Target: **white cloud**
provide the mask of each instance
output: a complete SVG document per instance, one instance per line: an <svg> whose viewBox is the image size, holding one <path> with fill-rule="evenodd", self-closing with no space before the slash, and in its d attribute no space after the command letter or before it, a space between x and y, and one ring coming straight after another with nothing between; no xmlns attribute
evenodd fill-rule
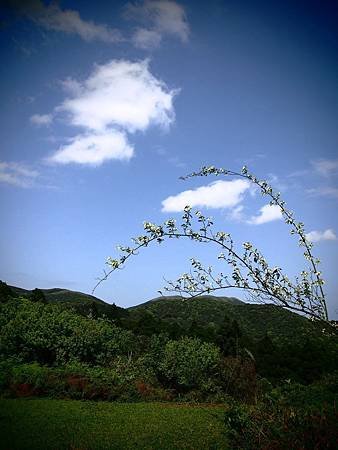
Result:
<svg viewBox="0 0 338 450"><path fill-rule="evenodd" d="M169 35L178 37L182 42L187 42L189 34L189 26L186 17L185 11L183 7L174 1L166 0L145 0L141 2L127 4L126 13L127 17L131 18L146 25L145 27L137 30L133 37L134 44L138 47L151 49L159 45L163 36ZM147 32L157 34L147 34Z"/></svg>
<svg viewBox="0 0 338 450"><path fill-rule="evenodd" d="M96 66L92 74L82 82L69 78L62 83L69 96L54 111L63 114L70 125L80 127L83 131L60 148L47 161L64 164L71 163L98 165L107 160L116 159L130 159L134 152L133 147L128 142L128 135L140 131L145 131L153 124L167 130L175 118L173 100L179 90L169 90L165 83L150 73L148 61L134 62L123 60L113 60L105 64Z"/></svg>
<svg viewBox="0 0 338 450"><path fill-rule="evenodd" d="M259 215L251 217L248 221L249 224L258 225L273 221L282 219L282 214L280 209L279 206L275 205L271 205L267 204L268 205L264 205L259 211Z"/></svg>
<svg viewBox="0 0 338 450"><path fill-rule="evenodd" d="M162 202L162 212L181 212L187 204L193 207L220 208L229 208L234 207L242 201L243 195L250 187L250 183L245 180L224 181L220 180L206 186L202 186L193 190L184 191L174 196L170 196Z"/></svg>
<svg viewBox="0 0 338 450"><path fill-rule="evenodd" d="M337 240L337 237L335 233L332 229L328 229L324 231L323 232L314 230L306 234L306 239L309 241L313 242L317 242L325 240Z"/></svg>
<svg viewBox="0 0 338 450"><path fill-rule="evenodd" d="M311 163L315 170L317 172L321 175L327 177L337 172L338 170L338 159L333 160L327 159L320 159L315 161L311 161Z"/></svg>
<svg viewBox="0 0 338 450"><path fill-rule="evenodd" d="M129 160L133 155L134 150L128 143L127 139L124 133L115 130L113 131L109 131L99 134L80 135L71 139L69 143L63 146L53 155L47 160L50 162L65 164L71 163L86 164L96 166L100 165L105 161L114 159L121 160Z"/></svg>
<svg viewBox="0 0 338 450"><path fill-rule="evenodd" d="M45 29L77 35L86 41L99 40L108 43L114 43L122 40L121 33L117 30L113 29L101 24L97 24L92 21L86 21L81 18L78 11L69 9L61 9L57 2L53 1L46 5L41 0L27 0L23 2L19 0L11 0L9 3L21 13Z"/></svg>
<svg viewBox="0 0 338 450"><path fill-rule="evenodd" d="M11 162L0 162L0 182L17 186L26 188L34 186L34 181L40 174L35 170L33 170L22 164Z"/></svg>
<svg viewBox="0 0 338 450"><path fill-rule="evenodd" d="M139 62L133 62L122 60L113 60L106 64L97 66L91 76L81 84L73 80L68 80L68 89L72 82L73 95L65 100L58 110L66 112L69 116L73 125L79 126L100 132L110 126L118 126L130 132L144 130L153 124L159 125L165 128L169 126L174 119L173 98L178 91L168 89L165 84L150 73L147 60Z"/></svg>
<svg viewBox="0 0 338 450"><path fill-rule="evenodd" d="M53 115L51 114L35 114L30 117L30 119L31 123L38 126L50 125L52 123L53 119Z"/></svg>
<svg viewBox="0 0 338 450"><path fill-rule="evenodd" d="M307 191L310 195L314 196L318 196L329 197L338 198L338 188L331 187L327 187L323 186L325 187L320 187L308 189Z"/></svg>

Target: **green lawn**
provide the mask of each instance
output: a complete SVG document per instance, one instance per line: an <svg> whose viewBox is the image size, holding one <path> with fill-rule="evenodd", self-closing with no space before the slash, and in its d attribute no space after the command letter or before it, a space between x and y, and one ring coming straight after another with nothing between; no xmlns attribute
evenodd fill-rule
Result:
<svg viewBox="0 0 338 450"><path fill-rule="evenodd" d="M65 449L78 450L101 449L152 449L156 450L165 449L171 450L178 449L227 449L226 441L222 427L223 407L192 406L177 404L155 403L116 403L41 399L0 399L0 448L8 450L22 449L33 450Z"/></svg>

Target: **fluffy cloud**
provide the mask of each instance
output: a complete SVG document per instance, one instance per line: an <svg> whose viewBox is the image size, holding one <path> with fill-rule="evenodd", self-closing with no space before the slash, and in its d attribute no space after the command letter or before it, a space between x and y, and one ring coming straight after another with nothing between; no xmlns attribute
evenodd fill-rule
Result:
<svg viewBox="0 0 338 450"><path fill-rule="evenodd" d="M318 160L310 162L313 166L316 172L317 172L321 175L327 177L337 172L338 170L338 159L333 160L327 159L320 159Z"/></svg>
<svg viewBox="0 0 338 450"><path fill-rule="evenodd" d="M0 161L0 182L17 186L27 188L33 186L35 179L40 175L37 171L29 168L22 164L17 163L13 163L3 162Z"/></svg>
<svg viewBox="0 0 338 450"><path fill-rule="evenodd" d="M152 75L149 70L148 61L134 62L119 60L114 60L106 64L96 67L93 74L81 84L73 80L67 80L68 88L70 87L72 96L65 100L58 110L66 112L69 116L73 125L79 126L100 132L110 126L118 126L130 132L138 130L143 131L153 123L167 128L174 119L173 98L176 92L168 90L164 83Z"/></svg>
<svg viewBox="0 0 338 450"><path fill-rule="evenodd" d="M66 164L71 163L98 165L107 160L116 159L130 159L133 154L133 147L128 142L128 135L138 131L144 131L154 124L166 130L175 119L173 100L178 91L168 89L164 82L150 74L148 61L134 62L122 60L113 60L106 64L97 66L89 78L82 82L68 78L63 84L68 94L67 98L55 109L56 113L63 114L70 125L82 128L82 132L68 142L49 158L50 162Z"/></svg>
<svg viewBox="0 0 338 450"><path fill-rule="evenodd" d="M144 24L144 27L137 29L133 37L134 46L145 49L150 49L159 46L163 36L169 35L178 37L181 41L186 42L189 35L189 27L184 8L176 2L168 0L145 0L141 3L128 4L126 11L126 16Z"/></svg>
<svg viewBox="0 0 338 450"><path fill-rule="evenodd" d="M119 31L108 27L105 25L97 24L91 21L86 21L81 18L77 10L66 9L62 10L56 2L50 2L47 6L40 0L28 0L24 1L16 0L7 0L7 4L13 7L28 18L47 30L57 31L77 35L87 41L99 40L108 43L118 42L122 39Z"/></svg>
<svg viewBox="0 0 338 450"><path fill-rule="evenodd" d="M115 130L99 134L80 135L71 139L69 143L61 147L53 156L49 158L50 162L65 164L72 163L85 164L97 166L108 160L116 159L121 160L129 160L133 155L134 150L128 143L124 134Z"/></svg>
<svg viewBox="0 0 338 450"><path fill-rule="evenodd" d="M219 180L206 186L202 186L193 190L184 191L174 196L170 196L162 202L162 212L181 212L187 204L193 207L220 208L232 208L239 204L243 200L243 195L250 187L250 183L245 180L239 180L227 181Z"/></svg>
<svg viewBox="0 0 338 450"><path fill-rule="evenodd" d="M42 114L44 115L39 114L35 114L31 116L30 120L32 124L39 126L49 125L51 124L53 119L53 115L51 114Z"/></svg>
<svg viewBox="0 0 338 450"><path fill-rule="evenodd" d="M328 229L324 231L323 232L314 230L306 234L306 239L309 241L313 242L317 242L325 240L336 240L337 238L336 234L335 233L332 229Z"/></svg>
<svg viewBox="0 0 338 450"><path fill-rule="evenodd" d="M259 215L251 217L248 221L249 224L258 225L273 221L282 219L282 214L280 209L279 206L275 205L271 205L267 204L268 205L264 205L259 211Z"/></svg>

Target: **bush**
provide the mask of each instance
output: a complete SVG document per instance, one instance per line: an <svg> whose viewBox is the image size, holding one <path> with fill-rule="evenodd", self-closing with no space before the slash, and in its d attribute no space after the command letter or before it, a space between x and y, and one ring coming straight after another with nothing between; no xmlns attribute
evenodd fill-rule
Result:
<svg viewBox="0 0 338 450"><path fill-rule="evenodd" d="M308 387L297 385L292 385L284 389L283 394L279 391L267 401L261 403L255 407L234 404L226 411L224 419L226 431L232 442L232 448L247 450L272 449L276 450L301 449L336 449L338 434L337 424L338 418L334 396L325 397L329 401L318 403L318 399L309 399L313 391Z"/></svg>
<svg viewBox="0 0 338 450"><path fill-rule="evenodd" d="M27 300L23 299L0 305L0 323L2 330L0 341L0 357L7 358L16 355L26 362L36 361L45 364L63 364L75 359L91 364L109 365L112 360L118 355L126 355L135 348L135 339L133 334L116 326L110 322L102 319L94 320L83 317L55 305L45 305L39 302L33 303Z"/></svg>
<svg viewBox="0 0 338 450"><path fill-rule="evenodd" d="M215 376L219 368L220 362L220 352L219 348L212 344L203 342L196 338L190 338L186 337L176 341L170 341L166 344L164 354L163 361L161 367L162 372L169 382L178 389L184 389L201 388L205 387L207 382Z"/></svg>
<svg viewBox="0 0 338 450"><path fill-rule="evenodd" d="M236 399L249 403L254 403L257 398L257 381L255 365L254 361L252 359L241 357L228 357L223 360L221 372L222 387L225 393L230 395Z"/></svg>

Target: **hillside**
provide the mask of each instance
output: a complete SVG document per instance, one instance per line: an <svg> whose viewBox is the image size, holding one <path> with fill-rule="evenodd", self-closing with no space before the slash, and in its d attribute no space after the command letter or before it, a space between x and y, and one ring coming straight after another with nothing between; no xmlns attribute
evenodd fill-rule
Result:
<svg viewBox="0 0 338 450"><path fill-rule="evenodd" d="M47 302L47 303L58 304L62 304L67 307L72 307L80 313L87 313L95 308L96 312L100 315L104 314L108 316L112 315L112 309L117 310L122 313L126 310L110 304L92 295L61 288L52 288L50 289L40 289L43 293ZM29 298L33 291L14 286L9 286L9 288L19 296Z"/></svg>
<svg viewBox="0 0 338 450"><path fill-rule="evenodd" d="M139 311L145 310L153 314L157 318L172 323L177 323L187 330L193 321L200 326L216 327L222 324L226 317L231 320L236 320L248 336L254 339L260 339L267 334L272 338L296 339L298 340L311 334L318 334L318 327L305 318L299 315L271 304L253 304L245 303L235 298L208 296L203 296L191 299L182 300L182 298L177 296L170 296L166 297L160 297L128 309L133 314Z"/></svg>
<svg viewBox="0 0 338 450"><path fill-rule="evenodd" d="M141 316L146 313L155 319L174 325L178 326L183 330L188 330L193 323L201 327L217 329L226 320L231 321L236 320L245 334L252 339L259 340L267 334L273 339L284 340L294 340L299 341L305 339L310 335L320 336L318 325L299 315L271 304L250 304L233 297L220 297L209 295L184 299L178 296L166 296L158 297L141 304L125 309L105 302L92 295L60 288L41 289L48 303L59 304L75 309L79 313L85 315L91 312L98 316L105 315L110 318L117 320L124 318L124 326L129 327L131 323L137 323ZM9 286L17 295L29 298L33 291L13 286Z"/></svg>
<svg viewBox="0 0 338 450"><path fill-rule="evenodd" d="M163 302L163 301L167 302L174 301L191 301L192 299L188 297L184 299L180 296L176 295L171 295L173 296L160 296L143 303L129 308L129 310L131 310L139 307L143 307L147 305L150 305L159 301ZM234 297L217 296L209 295L202 295L198 297L199 300L212 301L216 301L223 302L229 304L244 304L244 302Z"/></svg>
<svg viewBox="0 0 338 450"><path fill-rule="evenodd" d="M79 292L65 289L61 288L53 288L49 289L39 289L43 292L48 303L61 302L77 303L86 302L94 302L100 304L105 304L107 303L92 295L86 294ZM8 286L17 294L26 297L32 294L33 290L28 290L21 288L13 286Z"/></svg>

